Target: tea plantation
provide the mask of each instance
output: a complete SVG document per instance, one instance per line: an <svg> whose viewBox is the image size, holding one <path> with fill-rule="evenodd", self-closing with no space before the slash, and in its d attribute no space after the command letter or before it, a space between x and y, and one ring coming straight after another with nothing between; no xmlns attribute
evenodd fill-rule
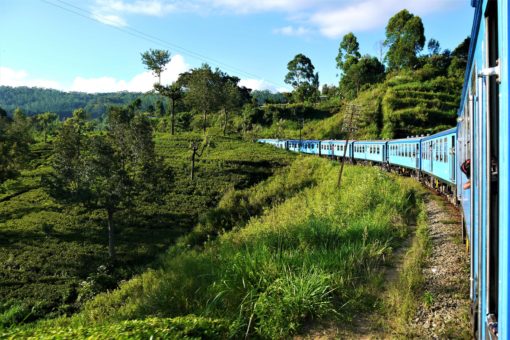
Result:
<svg viewBox="0 0 510 340"><path fill-rule="evenodd" d="M227 190L246 188L270 176L275 170L288 164L293 159L293 155L264 146L229 138L211 137L202 157L197 160L196 177L192 182L190 178L190 140L201 140L201 135L181 135L174 137L160 133L156 138L156 149L163 158L168 169L170 188L158 204L137 204L132 210L116 213L118 261L113 266L108 260L108 239L104 212L100 210L88 210L78 205L64 206L57 204L49 197L40 183L41 176L51 171L49 165L52 155L52 145L41 143L33 145L31 149L29 169L23 170L19 177L4 182L0 187L0 328L41 318L74 313L89 299L100 292L117 287L118 283L150 267L158 266L157 259L177 238L190 232L201 216L216 205Z"/></svg>

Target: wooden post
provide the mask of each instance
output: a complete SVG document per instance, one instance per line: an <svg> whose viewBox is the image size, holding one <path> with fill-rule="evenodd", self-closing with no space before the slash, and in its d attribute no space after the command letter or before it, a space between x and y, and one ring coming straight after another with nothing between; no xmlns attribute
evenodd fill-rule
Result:
<svg viewBox="0 0 510 340"><path fill-rule="evenodd" d="M345 161L347 151L351 135L351 131L352 133L354 129L353 121L355 114L355 110L356 112L356 117L358 113L359 106L350 103L349 108L350 112L349 119L347 125L347 130L346 139L343 156L341 163L338 179L337 184L337 188L340 189L341 187L341 183L343 172Z"/></svg>

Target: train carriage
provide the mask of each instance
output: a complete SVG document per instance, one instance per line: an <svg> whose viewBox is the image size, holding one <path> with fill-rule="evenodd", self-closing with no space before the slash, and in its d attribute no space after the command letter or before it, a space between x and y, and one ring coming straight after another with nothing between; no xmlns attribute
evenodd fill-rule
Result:
<svg viewBox="0 0 510 340"><path fill-rule="evenodd" d="M302 140L288 140L287 143L287 149L294 152L300 152L301 150Z"/></svg>
<svg viewBox="0 0 510 340"><path fill-rule="evenodd" d="M388 141L387 148L387 154L388 163L391 165L419 171L421 167L420 148L420 144L421 138L414 137L416 138L408 138L404 139L392 140Z"/></svg>
<svg viewBox="0 0 510 340"><path fill-rule="evenodd" d="M485 339L498 337L504 339L510 338L510 284L508 276L510 272L510 258L509 245L510 239L508 218L509 210L509 184L508 173L509 151L509 115L508 100L509 90L508 83L509 75L508 54L509 34L508 19L509 9L507 1L485 0L472 1L475 11L467 69L459 112L457 150L459 164L470 162L469 171L458 173L457 187L470 247L471 269L470 273L473 326L473 331L476 337Z"/></svg>
<svg viewBox="0 0 510 340"><path fill-rule="evenodd" d="M334 156L334 152L335 142L334 140L325 140L321 141L320 151L322 156L327 156L329 157Z"/></svg>
<svg viewBox="0 0 510 340"><path fill-rule="evenodd" d="M348 141L344 140L327 140L323 142L325 142L329 145L331 146L331 152L327 155L333 156L338 158L340 157L344 157L348 158L352 157L352 149L353 141L346 142Z"/></svg>
<svg viewBox="0 0 510 340"><path fill-rule="evenodd" d="M321 141L317 140L303 140L301 144L301 149L299 150L303 153L310 154L319 154L320 150L320 145Z"/></svg>
<svg viewBox="0 0 510 340"><path fill-rule="evenodd" d="M457 130L456 127L430 136L424 137L421 141L421 171L449 184L455 184L457 167L455 154Z"/></svg>
<svg viewBox="0 0 510 340"><path fill-rule="evenodd" d="M354 143L354 149L353 158L357 160L376 162L383 163L387 161L387 141L358 141Z"/></svg>

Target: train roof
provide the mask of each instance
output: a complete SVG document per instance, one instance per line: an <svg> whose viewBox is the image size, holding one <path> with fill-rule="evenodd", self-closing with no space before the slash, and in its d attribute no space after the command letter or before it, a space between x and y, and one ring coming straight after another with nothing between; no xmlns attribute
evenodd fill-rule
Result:
<svg viewBox="0 0 510 340"><path fill-rule="evenodd" d="M409 137L407 138L397 139L389 140L388 143L391 144L395 144L412 143L418 143L423 139L426 137Z"/></svg>
<svg viewBox="0 0 510 340"><path fill-rule="evenodd" d="M336 143L344 143L347 141L345 140L324 140L321 142ZM356 141L354 140L349 140L348 143L352 143Z"/></svg>
<svg viewBox="0 0 510 340"><path fill-rule="evenodd" d="M356 143L371 144L384 144L390 141L386 140L359 140L361 141L356 141Z"/></svg>
<svg viewBox="0 0 510 340"><path fill-rule="evenodd" d="M457 127L455 127L444 131L442 131L433 135L428 136L421 138L424 140L429 140L445 136L450 134L458 132L457 131Z"/></svg>
<svg viewBox="0 0 510 340"><path fill-rule="evenodd" d="M471 6L475 8L475 12L473 20L473 24L470 39L470 45L468 55L468 60L466 68L463 88L461 96L460 104L457 113L459 117L462 113L463 103L465 102L465 98L467 94L468 85L470 77L470 71L472 67L474 59L474 54L477 43L482 15L482 8L483 0L471 0Z"/></svg>

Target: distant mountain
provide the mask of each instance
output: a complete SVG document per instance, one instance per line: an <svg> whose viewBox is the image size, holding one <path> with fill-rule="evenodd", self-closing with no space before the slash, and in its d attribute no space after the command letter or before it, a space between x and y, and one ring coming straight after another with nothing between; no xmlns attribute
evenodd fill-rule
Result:
<svg viewBox="0 0 510 340"><path fill-rule="evenodd" d="M52 89L0 86L0 106L10 114L18 107L28 115L33 115L49 111L57 113L61 118L71 116L73 111L78 108L84 108L91 116L95 118L103 116L106 111L108 106L115 105L127 105L139 97L142 101L142 109L148 111L152 112L158 103L159 96L152 94L148 94L127 92L105 93L92 94L79 92L65 92Z"/></svg>

